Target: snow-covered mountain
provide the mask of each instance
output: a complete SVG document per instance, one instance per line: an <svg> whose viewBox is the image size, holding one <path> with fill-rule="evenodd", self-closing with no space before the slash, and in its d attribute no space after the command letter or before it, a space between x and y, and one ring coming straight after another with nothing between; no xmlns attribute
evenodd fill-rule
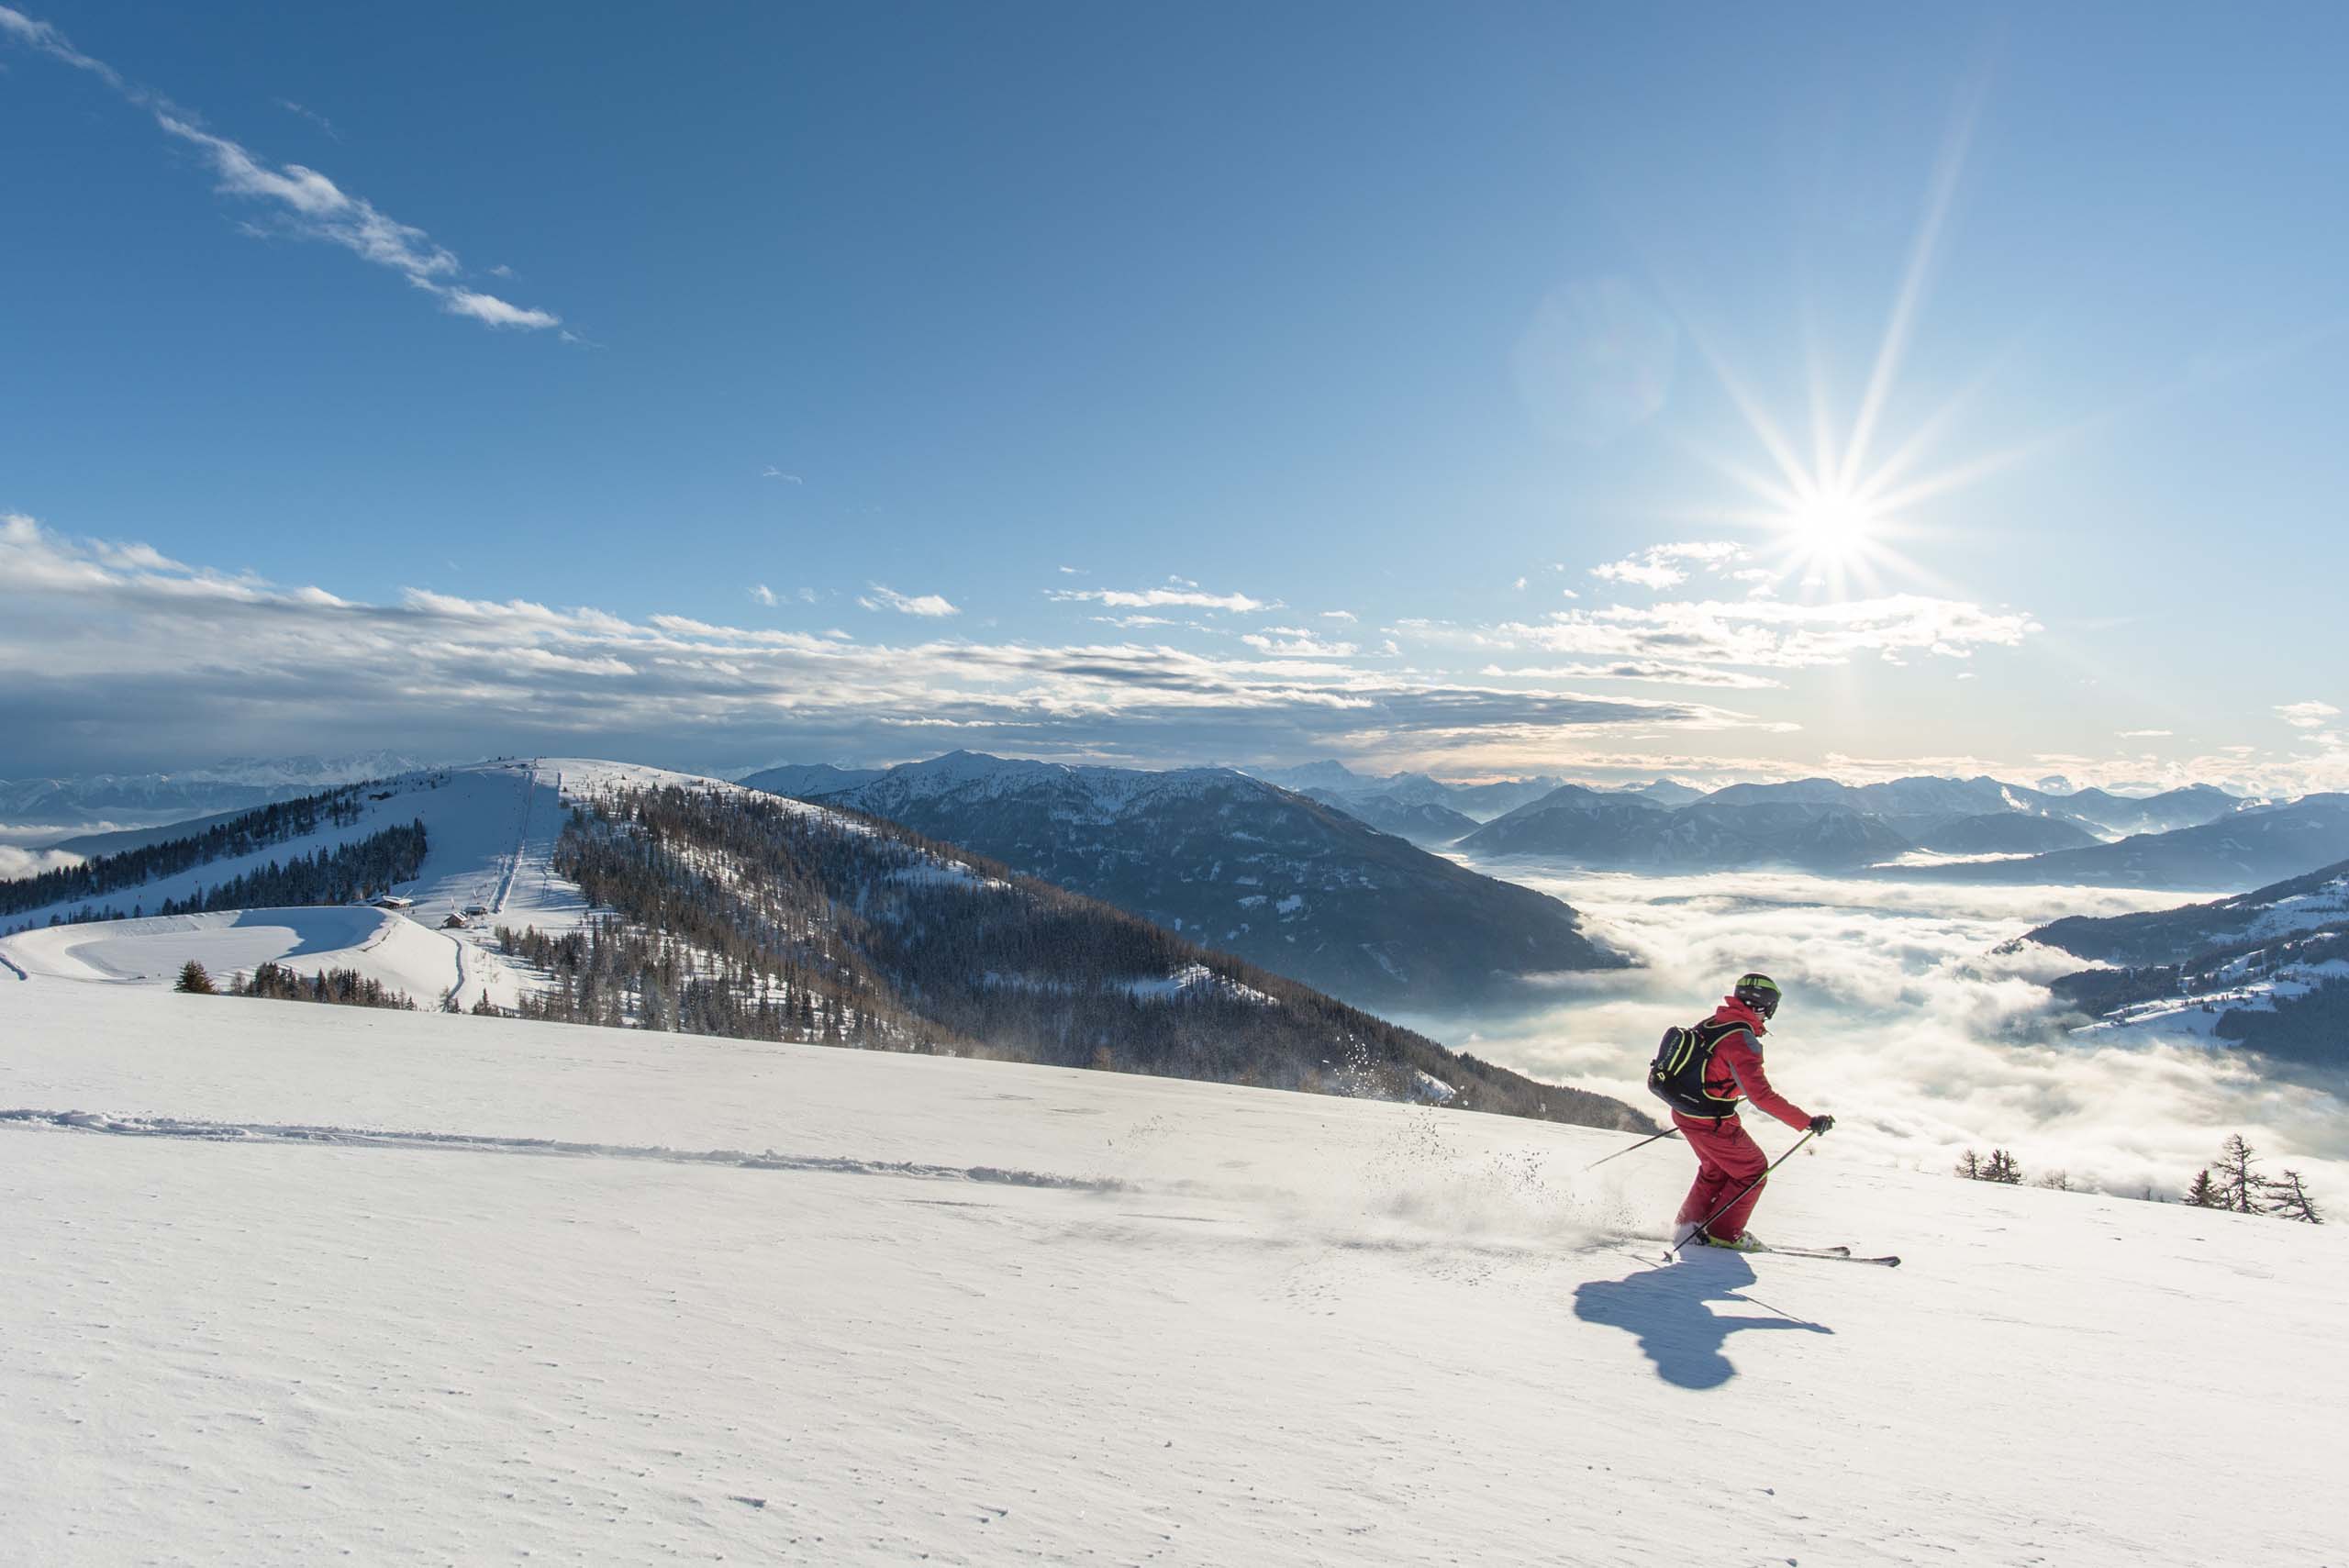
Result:
<svg viewBox="0 0 2349 1568"><path fill-rule="evenodd" d="M1453 1106L1642 1127L1649 1118L1612 1099L1522 1079L1079 895L1013 878L1004 867L885 824L713 780L590 760L541 760L431 771L262 808L246 817L0 885L0 961L11 974L161 984L190 958L226 973L267 962L354 969L430 1005L494 1006L551 1020L612 1022L767 1040L802 1039L1233 1080L1337 1094L1439 1099ZM966 760L933 771L932 784L989 772ZM396 910L350 906L383 894Z"/></svg>
<svg viewBox="0 0 2349 1568"><path fill-rule="evenodd" d="M2045 798L2043 805L2051 812L2087 820L2112 832L2128 835L2170 831L2215 822L2253 804L2212 786L2194 784L2143 797L2116 795L2096 787Z"/></svg>
<svg viewBox="0 0 2349 1568"><path fill-rule="evenodd" d="M1493 818L1557 787L1564 780L1552 776L1453 784L1424 773L1403 772L1383 776L1363 775L1332 760L1294 767L1246 770L1250 775L1331 804L1389 831L1399 831L1378 821L1381 815L1400 822L1414 819L1395 814L1394 807L1438 806L1470 819L1470 827ZM1403 833L1419 842L1443 842L1427 832L1431 825L1450 819L1423 817L1417 820L1423 833Z"/></svg>
<svg viewBox="0 0 2349 1568"><path fill-rule="evenodd" d="M2155 1030L2240 1042L2283 1062L2340 1073L2349 1070L2349 860L2234 897L2172 909L2100 918L2071 917L2040 927L2025 939L2108 965L2065 976L2054 984L2055 995L2096 1018L2084 1036Z"/></svg>
<svg viewBox="0 0 2349 1568"><path fill-rule="evenodd" d="M828 763L808 764L785 764L751 773L736 781L748 788L796 798L805 798L854 786L880 776L884 769L848 768Z"/></svg>
<svg viewBox="0 0 2349 1568"><path fill-rule="evenodd" d="M893 769L876 780L817 797L821 804L851 807L996 858L1023 873L1103 900L1190 938L1365 1006L1490 1001L1511 976L1620 964L1622 961L1583 937L1574 910L1549 896L1477 874L1308 798L1226 769L1152 772L1045 763L960 752Z"/></svg>
<svg viewBox="0 0 2349 1568"><path fill-rule="evenodd" d="M2248 806L2200 826L2134 835L2111 842L2008 860L1887 872L1887 875L1931 876L1993 883L2123 886L2188 890L2237 890L2291 876L2349 856L2349 794L2311 795L2285 805Z"/></svg>
<svg viewBox="0 0 2349 1568"><path fill-rule="evenodd" d="M429 765L419 760L388 751L330 758L233 759L207 766L173 772L0 780L0 822L74 827L103 823L144 826L214 813L239 810L339 785L407 773Z"/></svg>
<svg viewBox="0 0 2349 1568"><path fill-rule="evenodd" d="M1949 855L2031 854L2096 845L2100 840L2078 822L2064 817L2009 811L1954 816L1918 826L1908 837L1920 850Z"/></svg>
<svg viewBox="0 0 2349 1568"><path fill-rule="evenodd" d="M1476 820L1435 801L1409 802L1390 795L1346 795L1325 790L1308 789L1296 792L1337 809L1377 829L1424 846L1450 844L1478 828Z"/></svg>
<svg viewBox="0 0 2349 1568"><path fill-rule="evenodd" d="M1460 841L1463 851L1483 855L1542 855L1598 867L1635 870L1739 869L1782 865L1815 871L1849 871L1885 862L1913 847L1873 814L1835 803L1777 797L1746 804L1721 804L1711 798L1675 808L1643 796L1566 785L1486 825Z"/></svg>
<svg viewBox="0 0 2349 1568"><path fill-rule="evenodd" d="M1831 1134L1775 1175L1758 1228L1768 1237L1901 1254L1900 1268L1716 1252L1657 1262L1690 1162L1670 1140L1587 1171L1631 1140L1586 1129L1138 1076L523 1022L195 996L0 974L1 1495L10 1562L75 1568L151 1561L284 1568L340 1561L823 1563L1241 1564L1976 1565L2339 1564L2331 1495L2349 1422L2328 1381L2349 1350L2349 1231L2165 1204L1972 1182L1865 1162Z"/></svg>
<svg viewBox="0 0 2349 1568"><path fill-rule="evenodd" d="M1878 816L1896 830L1919 841L1940 827L1965 817L2012 815L2054 818L2114 834L2157 832L2213 822L2243 807L2247 803L2213 786L2197 784L2143 798L2115 795L2098 788L2060 795L1983 776L1969 778L1918 776L1860 785L1823 778L1726 786L1702 798L1711 805L1748 805L1778 802L1837 806Z"/></svg>
<svg viewBox="0 0 2349 1568"><path fill-rule="evenodd" d="M1785 867L1828 873L1885 867L1905 875L2043 883L2083 881L2159 887L2226 886L2311 863L2291 833L2325 814L2322 806L2272 821L2263 815L2273 811L2201 785L2139 801L2092 792L2060 797L1991 780L1919 777L1858 786L1823 778L1767 784L1736 784L1684 804L1657 788L1633 793L1565 785L1495 820L1458 841L1471 854L1547 856L1597 867L1636 870ZM2197 824L2108 844L2109 824L2182 819Z"/></svg>

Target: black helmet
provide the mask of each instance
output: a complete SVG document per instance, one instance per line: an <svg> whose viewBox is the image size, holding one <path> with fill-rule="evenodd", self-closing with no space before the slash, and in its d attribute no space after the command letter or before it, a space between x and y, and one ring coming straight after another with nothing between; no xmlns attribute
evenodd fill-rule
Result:
<svg viewBox="0 0 2349 1568"><path fill-rule="evenodd" d="M1750 973L1742 976L1736 983L1732 995L1736 1000L1751 1007L1765 1018L1773 1017L1779 1003L1781 993L1776 984L1766 975L1756 973Z"/></svg>

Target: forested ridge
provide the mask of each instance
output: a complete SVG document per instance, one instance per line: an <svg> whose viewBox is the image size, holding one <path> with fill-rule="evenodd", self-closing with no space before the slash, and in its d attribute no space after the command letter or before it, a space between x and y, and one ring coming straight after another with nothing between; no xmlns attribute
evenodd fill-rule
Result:
<svg viewBox="0 0 2349 1568"><path fill-rule="evenodd" d="M97 857L25 878L0 883L0 917L71 901L95 899L220 860L245 856L272 845L316 833L323 825L346 826L358 821L364 808L360 799L365 785L350 785L256 808L188 836Z"/></svg>
<svg viewBox="0 0 2349 1568"><path fill-rule="evenodd" d="M522 1006L527 1016L761 1039L823 1040L1400 1099L1440 1095L1420 1074L1450 1087L1452 1106L1609 1127L1647 1128L1647 1118L1605 1095L1534 1083L1099 903L1016 874L894 824L743 794L668 787L621 788L576 806L558 840L554 867L610 914L566 935L501 929L506 951L550 973L552 987Z"/></svg>
<svg viewBox="0 0 2349 1568"><path fill-rule="evenodd" d="M151 916L167 916L214 911L362 902L420 873L427 848L427 833L421 819L386 828L360 840L265 863L238 875L200 887L187 896L148 903L135 899L130 906L86 904L50 917L49 925ZM160 850L175 849L192 841L184 840L155 847ZM1 895L18 884L0 884ZM41 907L39 903L17 907Z"/></svg>

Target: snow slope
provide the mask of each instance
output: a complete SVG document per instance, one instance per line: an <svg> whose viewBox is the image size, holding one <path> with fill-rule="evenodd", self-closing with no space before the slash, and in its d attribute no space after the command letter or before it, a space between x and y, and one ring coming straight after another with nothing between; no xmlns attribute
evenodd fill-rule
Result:
<svg viewBox="0 0 2349 1568"><path fill-rule="evenodd" d="M499 1006L514 1007L529 980L469 933L429 929L396 913L364 906L329 906L223 912L65 925L0 939L0 980L41 978L89 983L172 985L186 961L200 962L219 984L269 962L306 976L330 970L351 970L409 996L421 1008L451 1001L464 1008L484 996ZM0 1018L5 1018L15 995L0 990Z"/></svg>
<svg viewBox="0 0 2349 1568"><path fill-rule="evenodd" d="M41 976L0 986L0 1488L16 1560L43 1563L749 1560L777 1562L1835 1564L2349 1563L2322 1497L2349 1430L2341 1388L2349 1247L2342 1230L1861 1167L1830 1140L1783 1171L1761 1212L1763 1234L1901 1251L1902 1269L1709 1253L1664 1268L1632 1230L1664 1218L1688 1162L1670 1142L1584 1173L1622 1136L1463 1113L1097 1073L475 1018L204 997Z"/></svg>
<svg viewBox="0 0 2349 1568"><path fill-rule="evenodd" d="M155 880L99 901L125 909L183 898L258 867L358 840L416 819L427 827L427 855L417 879L394 890L414 901L406 919L390 927L373 909L273 910L49 928L51 917L71 919L88 900L75 900L1 918L0 957L18 967L68 978L171 980L189 957L223 974L273 958L307 973L325 967L354 968L432 1006L451 993L462 1007L486 995L499 1006L513 1006L521 979L495 954L493 929L499 922L558 932L576 927L589 912L579 889L552 871L551 859L570 791L573 797L618 784L656 782L725 788L735 786L633 765L568 759L488 762L412 773L384 782L363 799L360 819ZM97 854L184 835L169 828L144 831L90 847ZM469 930L442 931L445 917L473 906L490 913Z"/></svg>

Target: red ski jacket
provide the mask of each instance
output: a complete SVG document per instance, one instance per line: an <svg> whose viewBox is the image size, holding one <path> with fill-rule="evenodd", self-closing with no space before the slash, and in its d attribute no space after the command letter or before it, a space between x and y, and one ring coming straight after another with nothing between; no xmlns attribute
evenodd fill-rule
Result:
<svg viewBox="0 0 2349 1568"><path fill-rule="evenodd" d="M1811 1116L1785 1098L1771 1086L1764 1068L1760 1038L1767 1029L1760 1013L1730 996L1710 1018L1714 1024L1740 1024L1740 1029L1720 1039L1715 1049L1703 1084L1708 1096L1731 1103L1742 1098L1797 1130L1807 1130Z"/></svg>

